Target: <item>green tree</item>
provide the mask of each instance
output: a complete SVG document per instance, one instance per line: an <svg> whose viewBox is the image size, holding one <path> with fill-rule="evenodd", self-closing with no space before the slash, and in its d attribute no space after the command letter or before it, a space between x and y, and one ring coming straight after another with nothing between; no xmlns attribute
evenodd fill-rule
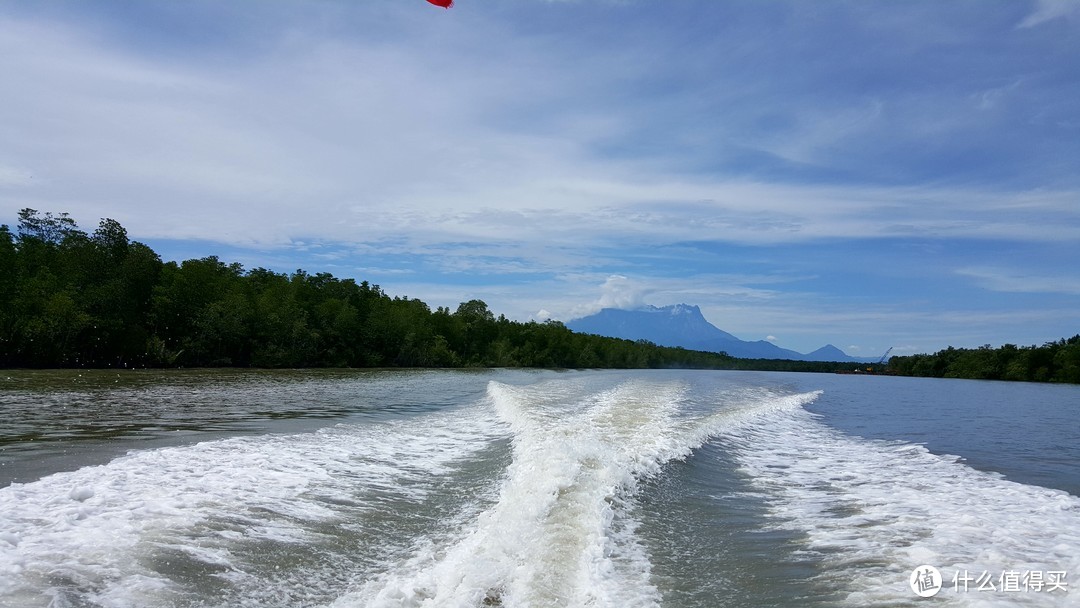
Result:
<svg viewBox="0 0 1080 608"><path fill-rule="evenodd" d="M483 365L487 359L487 348L495 338L496 331L494 314L489 310L486 303L481 300L475 299L460 303L454 314L462 324L463 341L461 351L462 356L469 365Z"/></svg>
<svg viewBox="0 0 1080 608"><path fill-rule="evenodd" d="M12 365L14 361L15 338L14 334L15 324L17 318L15 313L16 291L19 279L17 259L17 252L14 236L7 225L0 225L0 366Z"/></svg>
<svg viewBox="0 0 1080 608"><path fill-rule="evenodd" d="M1053 378L1054 381L1080 384L1080 334L1062 342L1054 358L1054 364L1057 368Z"/></svg>
<svg viewBox="0 0 1080 608"><path fill-rule="evenodd" d="M155 338L152 343L161 345L163 349L177 363L187 365L221 365L232 359L221 336L214 335L228 324L236 321L237 317L224 314L226 295L237 286L243 271L239 264L224 264L215 255L204 258L185 261L178 265L174 261L162 266L160 281L153 291L150 319L150 327ZM231 302L238 306L240 301L234 294ZM231 330L226 333L226 337L239 334Z"/></svg>

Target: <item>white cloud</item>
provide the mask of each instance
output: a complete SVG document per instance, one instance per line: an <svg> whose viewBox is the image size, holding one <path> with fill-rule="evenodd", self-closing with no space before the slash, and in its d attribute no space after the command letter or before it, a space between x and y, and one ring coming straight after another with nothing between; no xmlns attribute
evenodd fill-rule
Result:
<svg viewBox="0 0 1080 608"><path fill-rule="evenodd" d="M1017 293L1035 293L1080 295L1080 277L1064 275L1054 276L1036 274L1028 271L1022 271L990 267L966 267L955 270L957 275L973 278L983 288L993 291Z"/></svg>
<svg viewBox="0 0 1080 608"><path fill-rule="evenodd" d="M531 106L579 88L596 90L607 78L613 89L628 69L603 56L566 66L541 58L551 49L513 40L496 26L477 26L494 38L483 48L505 48L499 58L444 57L432 64L427 49L291 34L265 55L246 59L245 65L166 61L133 54L84 29L8 19L2 22L6 42L0 42L0 68L19 84L0 100L0 114L8 124L7 153L49 178L29 191L11 191L17 171L0 171L0 210L10 214L22 206L69 211L77 218L116 217L140 238L201 238L233 244L288 247L296 238L365 243L405 234L410 248L447 242L514 243L529 267L576 263L552 245L667 242L705 240L760 244L900 236L1080 240L1077 192L985 192L929 186L906 188L772 183L678 172L661 163L610 159L595 151L595 144L632 118L632 110L615 108L601 120L592 118L592 107L567 104L539 113L544 129L523 120ZM812 151L878 117L882 105L872 102L834 119L823 133L791 138L798 150L778 153L812 163ZM1002 216L1001 208L1027 204L1027 214Z"/></svg>
<svg viewBox="0 0 1080 608"><path fill-rule="evenodd" d="M896 146L898 163L913 155L902 144L932 149L968 128L1027 150L989 120L1015 97L1034 107L1043 78L1025 78L1024 70L964 62L963 86L945 93L920 81L923 73L874 72L888 87L854 93L808 64L797 85L784 78L749 76L741 59L717 52L746 44L772 68L790 67L789 47L734 27L709 50L685 42L665 46L651 27L642 46L582 45L578 32L552 33L490 21L481 10L444 14L387 2L302 8L295 23L262 19L258 47L208 52L150 53L124 45L88 20L43 21L0 16L0 71L12 85L0 97L5 150L0 151L0 214L11 219L20 207L70 212L85 228L101 217L116 217L139 239L202 239L260 250L241 260L250 267L325 243L336 266L393 280L384 288L446 306L478 296L514 318L573 318L603 307L700 303L708 318L737 335L781 335L799 350L821 346L805 327L819 323L836 343L862 343L872 353L905 323L941 325L934 315L889 308L839 307L786 285L809 277L734 269L656 271L657 265L619 256L706 243L769 254L772 246L903 239L937 242L962 250L964 241L1008 240L1028 245L1052 243L1068 254L1080 240L1080 196L1073 177L1044 180L1042 174L1024 175L1031 188L1002 189L994 180L883 180L852 168L850 181L809 174L806 180L730 168L748 150L801 166L846 171L866 145ZM886 23L882 47L901 41L903 58L933 59L926 49L954 44L957 33L974 37L975 24L957 30L929 4L910 9L854 10L846 16ZM967 276L994 290L1076 294L1076 282L994 269L967 268ZM356 32L320 30L318 11L373 11L394 22ZM1065 3L1043 2L1025 21L1027 27L1066 14ZM501 276L481 286L438 283L433 271L449 278ZM1073 148L1059 147L1059 175L1072 176ZM1058 101L1065 111L1047 114L1047 124L1069 118L1072 107ZM799 39L812 46L821 32L799 30ZM837 66L854 74L868 63ZM874 48L868 61L891 58ZM954 320L966 326L959 305Z"/></svg>
<svg viewBox="0 0 1080 608"><path fill-rule="evenodd" d="M793 162L814 165L830 156L822 153L849 138L861 135L880 127L879 122L885 106L880 100L872 99L851 107L833 107L805 110L799 113L797 126L767 138L758 136L740 143L750 148L757 148Z"/></svg>
<svg viewBox="0 0 1080 608"><path fill-rule="evenodd" d="M387 268L365 267L358 267L354 269L364 275L389 276L412 275L417 271L412 269L402 268Z"/></svg>
<svg viewBox="0 0 1080 608"><path fill-rule="evenodd" d="M33 176L31 171L27 169L0 164L0 188L21 186L22 187L28 186L33 184Z"/></svg>
<svg viewBox="0 0 1080 608"><path fill-rule="evenodd" d="M514 291L526 300L531 297L543 301L553 318L568 321L595 313L604 308L632 309L651 304L661 306L680 303L700 305L705 309L717 302L754 307L777 296L777 291L754 286L759 285L775 285L807 278L800 276L713 274L699 274L683 277L648 275L606 275L585 272L581 273L563 273L550 281L537 281L528 286L517 286Z"/></svg>
<svg viewBox="0 0 1080 608"><path fill-rule="evenodd" d="M649 291L645 286L622 275L613 275L608 277L601 287L601 295L595 305L599 308L634 309L645 305L644 298Z"/></svg>
<svg viewBox="0 0 1080 608"><path fill-rule="evenodd" d="M1034 11L1027 16L1018 24L1017 28L1027 28L1035 26L1057 18L1071 16L1080 10L1080 3L1075 0L1037 0L1036 7Z"/></svg>

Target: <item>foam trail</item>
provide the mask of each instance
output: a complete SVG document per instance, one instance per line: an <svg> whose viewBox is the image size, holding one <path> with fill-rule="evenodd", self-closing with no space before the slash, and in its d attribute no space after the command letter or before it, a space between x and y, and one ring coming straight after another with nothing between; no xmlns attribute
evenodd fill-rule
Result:
<svg viewBox="0 0 1080 608"><path fill-rule="evenodd" d="M684 388L676 384L646 386L633 381L606 391L575 398L571 390L547 383L535 387L517 388L493 382L488 387L493 408L513 432L513 460L507 471L497 502L477 518L447 547L430 547L356 593L341 598L336 606L466 606L489 605L520 606L657 606L660 596L649 580L649 558L635 539L630 498L638 478L656 472L662 463L689 450L679 437L675 417Z"/></svg>
<svg viewBox="0 0 1080 608"><path fill-rule="evenodd" d="M410 419L360 425L342 425L307 434L240 437L181 447L135 452L104 465L51 475L34 482L0 488L0 605L17 607L87 605L117 608L181 604L193 593L176 563L203 573L202 584L214 583L218 600L205 600L199 605L242 605L298 605L311 586L326 587L356 574L307 572L308 579L289 586L280 580L271 586L266 578L268 556L257 548L319 543L323 535L341 525L363 526L389 502L409 504L427 500L435 482L460 462L506 432L487 410L474 407ZM337 559L331 567L344 568L356 559Z"/></svg>
<svg viewBox="0 0 1080 608"><path fill-rule="evenodd" d="M765 412L719 434L715 441L729 448L768 504L777 526L801 532L809 549L821 558L823 571L818 580L824 592L837 593L850 605L906 605L916 598L908 587L908 575L917 565L930 564L942 571L946 586L933 601L948 605L1076 605L1075 590L1068 593L1000 592L954 589L953 577L966 571L973 577L987 571L993 578L1009 571L1067 571L1072 578L1080 569L1080 499L1065 492L1008 481L995 474L973 470L955 457L932 454L922 446L903 442L872 441L845 435L828 427L800 407Z"/></svg>

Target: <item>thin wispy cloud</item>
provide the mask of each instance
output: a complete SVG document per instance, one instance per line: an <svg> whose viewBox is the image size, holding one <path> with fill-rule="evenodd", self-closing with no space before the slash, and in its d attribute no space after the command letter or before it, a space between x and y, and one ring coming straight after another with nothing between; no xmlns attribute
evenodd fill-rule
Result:
<svg viewBox="0 0 1080 608"><path fill-rule="evenodd" d="M1035 10L1022 20L1017 27L1022 28L1029 28L1037 26L1053 20L1065 18L1075 18L1080 11L1080 4L1073 0L1037 0Z"/></svg>
<svg viewBox="0 0 1080 608"><path fill-rule="evenodd" d="M973 278L986 289L1001 292L1041 294L1063 294L1080 296L1080 277L1075 274L1050 276L1040 274L1038 269L1023 271L1015 269L1007 269L991 267L968 267L956 270L957 275Z"/></svg>

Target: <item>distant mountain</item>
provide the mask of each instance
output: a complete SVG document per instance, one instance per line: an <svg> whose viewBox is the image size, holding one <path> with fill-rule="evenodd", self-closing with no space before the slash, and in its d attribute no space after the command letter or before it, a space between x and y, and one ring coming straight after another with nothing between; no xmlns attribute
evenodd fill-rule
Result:
<svg viewBox="0 0 1080 608"><path fill-rule="evenodd" d="M699 307L683 304L661 307L647 306L631 310L605 308L598 313L569 322L567 326L574 331L632 340L645 339L658 344L676 346L688 341L693 342L719 340L739 340L735 336L721 330L710 323L702 316Z"/></svg>
<svg viewBox="0 0 1080 608"><path fill-rule="evenodd" d="M726 353L734 357L749 358L850 362L864 361L848 355L833 345L827 345L808 354L804 354L777 346L767 341L743 341L709 323L703 316L698 306L678 304L664 307L647 306L631 310L606 308L597 313L568 322L567 327L576 332L634 340L644 339L662 346L678 346L690 349Z"/></svg>
<svg viewBox="0 0 1080 608"><path fill-rule="evenodd" d="M806 361L836 361L840 362L857 361L865 361L861 358L851 357L838 348L829 344L803 356Z"/></svg>

